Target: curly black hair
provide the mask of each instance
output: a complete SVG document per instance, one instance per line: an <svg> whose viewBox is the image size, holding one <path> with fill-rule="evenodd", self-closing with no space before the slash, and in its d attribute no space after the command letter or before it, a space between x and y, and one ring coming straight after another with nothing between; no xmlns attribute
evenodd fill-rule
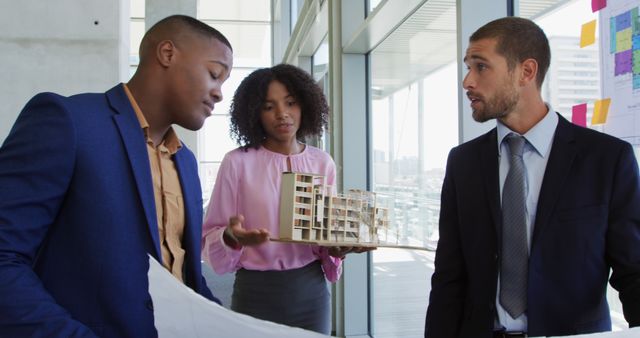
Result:
<svg viewBox="0 0 640 338"><path fill-rule="evenodd" d="M308 73L297 67L286 64L280 64L269 68L259 69L253 72L243 80L235 92L230 109L231 122L230 133L237 143L246 150L251 147L258 149L267 136L261 122L261 111L266 99L269 85L273 80L282 83L299 104L301 112L301 123L296 135L299 140L304 141L306 136L320 135L327 126L329 112L329 108L322 90Z"/></svg>

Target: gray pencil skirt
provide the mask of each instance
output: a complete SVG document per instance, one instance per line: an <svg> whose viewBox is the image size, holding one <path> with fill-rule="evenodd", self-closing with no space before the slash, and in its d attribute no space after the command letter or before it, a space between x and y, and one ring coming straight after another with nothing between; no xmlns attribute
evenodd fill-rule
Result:
<svg viewBox="0 0 640 338"><path fill-rule="evenodd" d="M331 303L328 283L325 278L319 261L314 261L306 266L296 269L280 271L260 271L241 269L236 272L231 306L232 310L261 319L314 331L325 334L330 334L331 328Z"/></svg>

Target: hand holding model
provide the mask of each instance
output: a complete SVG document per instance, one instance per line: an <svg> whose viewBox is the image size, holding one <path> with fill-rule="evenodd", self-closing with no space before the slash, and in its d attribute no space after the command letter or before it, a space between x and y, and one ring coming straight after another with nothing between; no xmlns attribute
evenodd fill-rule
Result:
<svg viewBox="0 0 640 338"><path fill-rule="evenodd" d="M270 234L268 230L264 228L254 229L246 229L241 226L244 221L244 216L240 214L229 219L229 223L223 235L225 242L233 247L246 246L252 246L261 244L269 240Z"/></svg>

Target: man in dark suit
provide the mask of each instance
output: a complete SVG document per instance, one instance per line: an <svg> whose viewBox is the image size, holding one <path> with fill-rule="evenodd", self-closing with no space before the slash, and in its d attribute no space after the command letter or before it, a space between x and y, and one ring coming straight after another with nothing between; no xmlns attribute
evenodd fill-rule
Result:
<svg viewBox="0 0 640 338"><path fill-rule="evenodd" d="M148 291L148 253L158 260L178 279L203 296L215 300L201 276L200 249L202 210L201 192L194 155L180 142L172 128L174 123L191 130L198 130L222 97L221 86L228 77L232 66L232 49L226 38L218 31L191 17L176 15L161 20L146 33L140 46L140 64L129 84L119 84L105 93L83 94L65 97L51 93L38 94L27 103L0 150L0 337L156 337L151 297Z"/></svg>
<svg viewBox="0 0 640 338"><path fill-rule="evenodd" d="M568 335L611 330L611 322L606 296L607 281L612 268L610 283L619 293L626 319L632 327L640 325L640 184L637 164L631 145L616 138L569 123L541 99L540 88L550 62L549 44L544 32L530 20L510 16L490 22L473 33L464 59L469 71L463 81L476 121L497 120L497 127L486 134L455 148L450 152L441 196L440 233L425 329L425 337L511 337Z"/></svg>

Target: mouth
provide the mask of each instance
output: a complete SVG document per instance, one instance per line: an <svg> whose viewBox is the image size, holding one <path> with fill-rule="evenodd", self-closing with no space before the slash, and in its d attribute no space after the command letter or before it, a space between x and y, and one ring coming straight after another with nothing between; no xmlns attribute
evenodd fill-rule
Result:
<svg viewBox="0 0 640 338"><path fill-rule="evenodd" d="M293 124L289 123L283 123L275 126L276 130L285 131L285 132L290 130L293 126Z"/></svg>
<svg viewBox="0 0 640 338"><path fill-rule="evenodd" d="M471 103L470 104L473 108L473 106L478 104L481 102L481 98L473 93L467 92L467 96Z"/></svg>
<svg viewBox="0 0 640 338"><path fill-rule="evenodd" d="M207 109L207 115L211 115L214 109L214 104L210 102L206 101L202 103L204 104L204 105Z"/></svg>

